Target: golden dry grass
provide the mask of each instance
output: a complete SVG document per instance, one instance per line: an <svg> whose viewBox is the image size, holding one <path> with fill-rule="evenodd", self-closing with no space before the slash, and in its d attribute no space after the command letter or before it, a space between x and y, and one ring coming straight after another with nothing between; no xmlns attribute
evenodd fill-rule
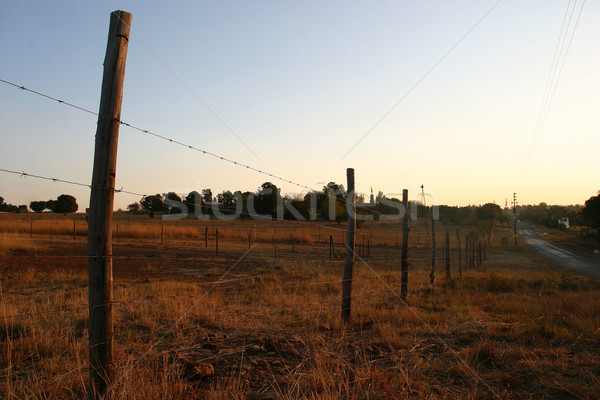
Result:
<svg viewBox="0 0 600 400"><path fill-rule="evenodd" d="M351 324L340 323L341 263L329 261L326 246L307 243L294 249L280 243L277 258L268 242L256 246L244 260L228 271L245 249L247 237L224 242L224 255L214 256L200 247L191 266L178 259L160 260L166 248L155 241L155 253L144 247L145 257L138 260L115 259L115 344L116 381L113 392L117 398L295 399L498 398L595 398L600 391L600 283L545 264L524 249L507 245L510 232L499 230L490 257L481 269L466 272L460 280L456 276L456 258L453 258L453 280L442 279L440 262L435 285L429 286L429 249L415 242L411 248L408 305L397 296L400 285L399 262L383 260L398 258L397 249L383 243L394 239L394 229L372 225L374 241L380 243L363 262L355 263ZM83 398L89 386L87 371L87 267L85 259L23 257L24 252L8 252L1 260L0 338L2 342L0 392L11 398ZM189 369L209 363L216 374L204 377L192 376ZM228 228L244 232L254 223L241 222ZM49 247L70 248L68 242L40 242Z"/></svg>

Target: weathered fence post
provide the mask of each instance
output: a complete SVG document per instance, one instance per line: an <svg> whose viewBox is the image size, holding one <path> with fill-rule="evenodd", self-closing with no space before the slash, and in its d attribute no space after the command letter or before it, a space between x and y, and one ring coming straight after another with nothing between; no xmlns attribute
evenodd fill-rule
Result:
<svg viewBox="0 0 600 400"><path fill-rule="evenodd" d="M248 249L252 248L251 247L251 241L252 235L252 231L249 231L248 234Z"/></svg>
<svg viewBox="0 0 600 400"><path fill-rule="evenodd" d="M219 249L219 239L218 228L215 228L215 254L218 255Z"/></svg>
<svg viewBox="0 0 600 400"><path fill-rule="evenodd" d="M343 275L342 288L342 307L341 314L343 322L348 322L351 314L351 295L353 268L355 253L354 255L355 245L356 210L355 197L355 193L354 168L347 168L347 195L348 227L346 245L346 256Z"/></svg>
<svg viewBox="0 0 600 400"><path fill-rule="evenodd" d="M91 389L91 398L105 398L114 377L113 360L113 332L112 309L113 280L112 267L112 222L118 141L124 76L131 20L131 14L123 11L113 11L110 16L110 24L106 54L104 61L104 70L98 121L95 142L95 150L88 219L89 293L89 354Z"/></svg>
<svg viewBox="0 0 600 400"><path fill-rule="evenodd" d="M366 256L366 252L365 237L363 233L362 238L362 256L364 257Z"/></svg>
<svg viewBox="0 0 600 400"><path fill-rule="evenodd" d="M435 279L435 271L436 251L435 230L435 220L433 214L433 204L432 206L432 217L431 221L432 227L432 259L431 264L430 279L430 283L433 284Z"/></svg>
<svg viewBox="0 0 600 400"><path fill-rule="evenodd" d="M460 233L458 227L456 230L457 241L458 257L458 263L459 277L462 277L462 259L461 244Z"/></svg>
<svg viewBox="0 0 600 400"><path fill-rule="evenodd" d="M294 238L293 234L290 234L291 246L292 253L296 252L295 251L294 244Z"/></svg>
<svg viewBox="0 0 600 400"><path fill-rule="evenodd" d="M477 261L478 267L481 267L482 265L483 260L482 255L483 255L482 246L482 242L480 239L478 242L478 250Z"/></svg>
<svg viewBox="0 0 600 400"><path fill-rule="evenodd" d="M52 241L53 237L53 220L51 217L50 222L50 238Z"/></svg>
<svg viewBox="0 0 600 400"><path fill-rule="evenodd" d="M33 232L33 219L31 219L30 222L30 233L29 237L32 238Z"/></svg>
<svg viewBox="0 0 600 400"><path fill-rule="evenodd" d="M205 229L205 247L208 247L208 226L206 226Z"/></svg>
<svg viewBox="0 0 600 400"><path fill-rule="evenodd" d="M74 220L73 223L73 239L75 242L77 237L76 226L76 220Z"/></svg>
<svg viewBox="0 0 600 400"><path fill-rule="evenodd" d="M468 236L466 236L465 239L465 270L466 272L469 268L469 241L470 243Z"/></svg>
<svg viewBox="0 0 600 400"><path fill-rule="evenodd" d="M450 238L449 229L446 230L445 241L445 259L446 273L446 277L447 279L451 279L450 263Z"/></svg>
<svg viewBox="0 0 600 400"><path fill-rule="evenodd" d="M164 225L161 224L161 245L165 244L164 243Z"/></svg>
<svg viewBox="0 0 600 400"><path fill-rule="evenodd" d="M403 188L403 196L404 214L402 224L402 242L401 265L401 296L403 300L406 300L407 294L408 270L408 237L409 233L408 220L408 190Z"/></svg>
<svg viewBox="0 0 600 400"><path fill-rule="evenodd" d="M332 235L330 235L329 240L329 258L332 259L333 257L334 248L334 244Z"/></svg>
<svg viewBox="0 0 600 400"><path fill-rule="evenodd" d="M475 239L471 239L471 244L469 247L469 249L471 253L471 269L475 269Z"/></svg>

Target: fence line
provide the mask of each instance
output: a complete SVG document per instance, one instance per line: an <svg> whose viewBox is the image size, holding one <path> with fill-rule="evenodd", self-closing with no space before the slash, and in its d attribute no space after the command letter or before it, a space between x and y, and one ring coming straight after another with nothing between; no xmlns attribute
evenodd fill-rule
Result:
<svg viewBox="0 0 600 400"><path fill-rule="evenodd" d="M194 301L194 305L179 315L165 332L153 332L147 336L159 336L144 353L131 362L122 375L125 376L147 356L149 352L174 331L179 323L184 319L188 317L197 304L216 288L230 288L229 284L242 282L253 277L248 275L227 280L223 280L242 260L251 261L246 258L250 252L256 248L256 242L251 246L251 237L249 237L249 249L242 254L216 281L200 284L196 286L208 286L207 290L197 295L178 295L130 300L117 300L102 304L96 304L90 308L105 307L109 304L123 306L189 299ZM355 277L354 281L379 281L405 306L427 327L434 337L447 347L465 369L485 385L494 395L498 396L494 391L466 362L447 342L442 339L428 323L416 313L414 306L410 306L405 300L406 290L400 296L391 286L371 265L377 263L403 263L406 267L406 255L399 259L385 259L367 260L353 250L354 254L362 265L366 266L372 275L367 276ZM192 150L281 181L312 191L309 187L223 156L133 125L123 121L119 120L115 122L148 135ZM6 169L0 169L1 172L89 188L93 190L109 190L113 192L148 197L144 194L118 189L100 187L73 181ZM0 79L1 82L96 116L100 119L107 117L87 109L34 90ZM55 315L71 313L81 308L91 306L77 303L69 310L43 311L8 315L4 315L5 318L14 318L38 315ZM190 262L200 261L202 259L180 257L120 256L110 255L111 259L131 260L148 259L157 261L174 260ZM346 279L337 279L319 282L279 284L276 287L281 289L322 285L340 284ZM45 257L85 259L97 258L97 256L60 255L54 256L50 255ZM354 230L314 224L315 227L347 233ZM449 263L452 249L447 238L444 250L447 257L445 263ZM361 206L360 209L367 211L371 214L381 215L382 213L367 206ZM111 392L119 383L123 377L119 378L110 383L107 394ZM274 307L269 306L264 309L269 312L280 309L288 310L289 306ZM432 285L426 284L412 290L408 293L417 293ZM480 241L477 264L481 265L483 258ZM346 203L347 199L334 194L334 201ZM321 301L311 303L303 303L303 306L323 306ZM429 256L411 258L410 261L430 260ZM362 295L375 293L364 286L361 291ZM211 209L206 205L197 205L190 202L181 203ZM360 236L373 238L371 234L357 232ZM293 224L303 224L299 221L281 220ZM246 213L240 213L246 216L257 217L257 215ZM405 212L408 213L407 199L404 203ZM349 235L347 242L353 241ZM357 304L367 304L366 300ZM96 343L95 345L103 345L107 343ZM449 272L450 265L446 264ZM373 243L373 247L380 246ZM355 192L349 188L350 193ZM431 244L427 239L426 244ZM445 260L439 260L440 264ZM293 247L294 242L291 235Z"/></svg>

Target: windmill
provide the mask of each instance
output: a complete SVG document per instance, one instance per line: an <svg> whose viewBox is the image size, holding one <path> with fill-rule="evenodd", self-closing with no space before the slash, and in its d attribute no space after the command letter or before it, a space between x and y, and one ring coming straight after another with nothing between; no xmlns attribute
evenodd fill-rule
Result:
<svg viewBox="0 0 600 400"><path fill-rule="evenodd" d="M424 186L423 184L420 186L421 190L420 198L423 206L426 206L426 200L424 190Z"/></svg>

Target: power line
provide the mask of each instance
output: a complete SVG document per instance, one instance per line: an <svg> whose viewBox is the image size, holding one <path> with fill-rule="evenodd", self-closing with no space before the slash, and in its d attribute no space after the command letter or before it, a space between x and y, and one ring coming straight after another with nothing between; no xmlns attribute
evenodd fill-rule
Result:
<svg viewBox="0 0 600 400"><path fill-rule="evenodd" d="M530 146L523 173L521 183L519 186L520 189L526 177L532 161L541 139L543 132L549 113L568 54L585 4L585 0L582 3L576 19L565 51L563 49L571 26L571 22L577 5L577 0L575 0L571 9L571 0L566 7L560 32L557 42L552 62L543 97L532 138L530 142ZM566 16L570 13L568 21ZM565 29L565 21L568 22Z"/></svg>
<svg viewBox="0 0 600 400"><path fill-rule="evenodd" d="M120 124L146 134L160 139L212 157L229 163L281 181L310 191L315 190L308 186L296 182L249 165L215 153L197 147L163 135L161 135L150 130L141 128L125 121L117 120ZM49 99L76 109L96 116L99 118L108 118L98 113L77 105L62 100L57 98L6 80L0 78L0 81L14 87L40 96Z"/></svg>
<svg viewBox="0 0 600 400"><path fill-rule="evenodd" d="M343 159L359 144L386 118L421 82L426 79L429 74L460 44L499 4L503 0L498 0L480 19L449 48L424 74L387 110L359 139L340 159Z"/></svg>

